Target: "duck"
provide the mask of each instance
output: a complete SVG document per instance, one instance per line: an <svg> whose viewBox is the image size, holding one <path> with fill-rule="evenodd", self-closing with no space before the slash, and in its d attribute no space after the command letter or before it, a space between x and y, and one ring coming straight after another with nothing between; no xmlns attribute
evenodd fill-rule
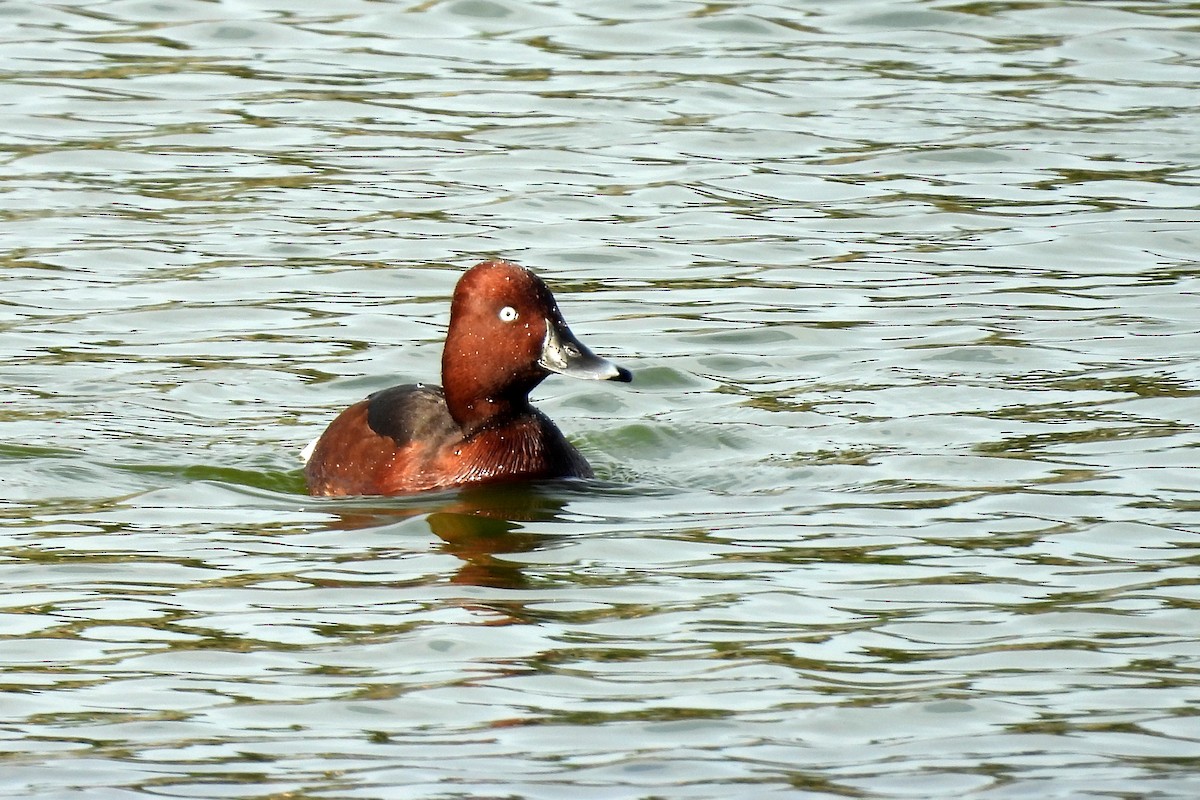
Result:
<svg viewBox="0 0 1200 800"><path fill-rule="evenodd" d="M304 452L307 493L317 496L403 495L489 483L594 477L591 466L548 416L531 405L529 395L548 375L559 374L580 379L631 382L633 373L593 353L571 332L548 285L530 269L506 260L487 260L468 269L459 279L452 295L449 324L441 360L441 385L414 383L385 388L344 409Z"/></svg>

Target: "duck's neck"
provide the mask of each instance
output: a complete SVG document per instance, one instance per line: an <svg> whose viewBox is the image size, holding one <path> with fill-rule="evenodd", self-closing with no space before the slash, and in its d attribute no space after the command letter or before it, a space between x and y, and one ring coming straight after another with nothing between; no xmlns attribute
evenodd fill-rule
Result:
<svg viewBox="0 0 1200 800"><path fill-rule="evenodd" d="M449 413L468 435L530 413L533 409L528 398L529 393L541 380L540 375L520 379L510 375L498 375L452 368L447 369L447 362L462 364L461 355L451 359L443 358L443 389Z"/></svg>

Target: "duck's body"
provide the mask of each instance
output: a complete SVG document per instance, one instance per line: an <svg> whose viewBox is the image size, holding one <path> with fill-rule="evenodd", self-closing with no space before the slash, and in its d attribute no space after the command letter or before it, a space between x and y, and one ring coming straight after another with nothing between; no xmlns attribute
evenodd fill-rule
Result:
<svg viewBox="0 0 1200 800"><path fill-rule="evenodd" d="M450 414L441 386L417 385L393 386L349 407L334 420L311 453L306 470L309 492L316 495L393 495L505 480L593 476L588 463L545 415L533 408L494 427L466 433Z"/></svg>

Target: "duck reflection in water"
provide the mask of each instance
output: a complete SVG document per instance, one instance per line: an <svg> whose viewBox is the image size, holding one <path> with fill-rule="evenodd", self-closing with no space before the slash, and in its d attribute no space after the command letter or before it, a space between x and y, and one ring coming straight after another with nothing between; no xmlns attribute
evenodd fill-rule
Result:
<svg viewBox="0 0 1200 800"><path fill-rule="evenodd" d="M562 484L510 484L464 488L455 492L391 501L379 501L366 505L360 500L321 506L321 511L334 513L338 517L332 526L347 530L359 530L394 524L403 520L424 516L431 532L443 541L440 550L461 560L463 564L449 579L450 583L509 589L529 588L531 584L521 562L503 559L504 554L532 552L555 546L565 537L530 532L523 523L560 521L563 510L571 500L573 488ZM505 607L504 613L511 614L513 610Z"/></svg>

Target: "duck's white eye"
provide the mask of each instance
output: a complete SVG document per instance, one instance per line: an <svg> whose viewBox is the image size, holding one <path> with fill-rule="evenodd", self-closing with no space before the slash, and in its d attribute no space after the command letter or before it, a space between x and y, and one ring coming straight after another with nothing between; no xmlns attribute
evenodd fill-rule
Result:
<svg viewBox="0 0 1200 800"><path fill-rule="evenodd" d="M498 315L500 320L507 323L516 320L518 316L518 312L512 306L505 306L499 311Z"/></svg>

